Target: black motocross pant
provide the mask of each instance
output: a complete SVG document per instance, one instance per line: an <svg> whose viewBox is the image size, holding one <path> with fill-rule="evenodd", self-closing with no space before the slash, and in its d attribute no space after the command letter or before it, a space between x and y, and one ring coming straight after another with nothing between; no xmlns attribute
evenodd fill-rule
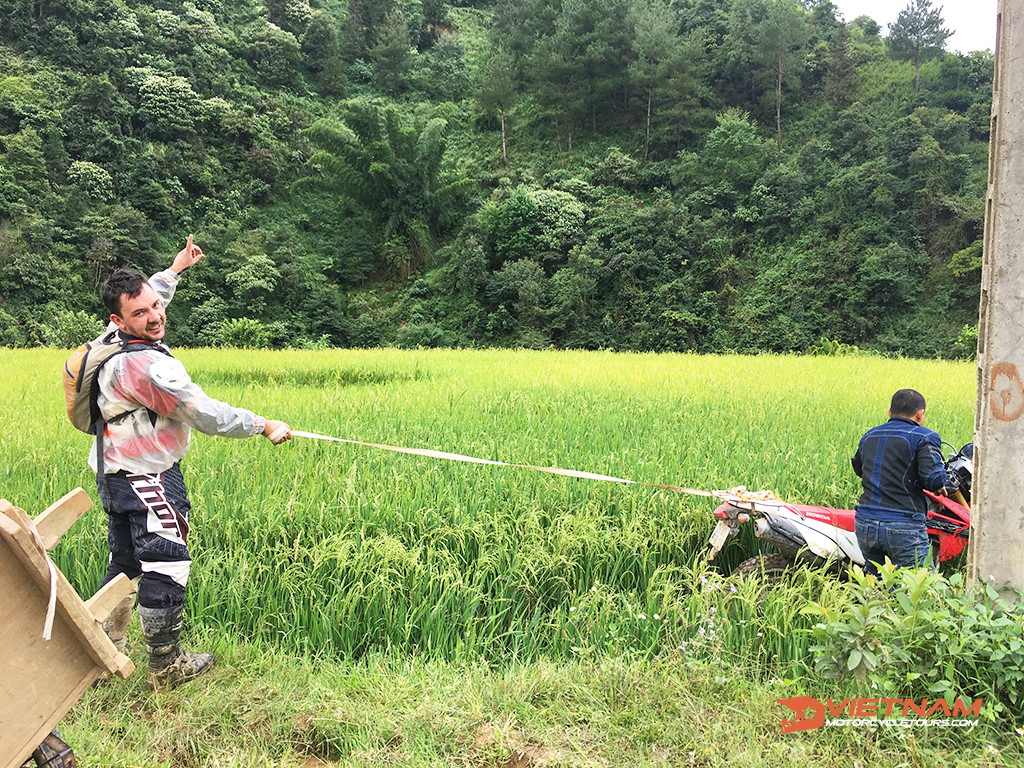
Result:
<svg viewBox="0 0 1024 768"><path fill-rule="evenodd" d="M108 537L110 560L104 584L123 573L130 578L141 576L139 587L139 605L152 608L169 607L183 604L192 559L187 548L190 502L178 463L164 472L151 475L131 475L121 471L98 479L98 490L104 508L108 515Z"/></svg>

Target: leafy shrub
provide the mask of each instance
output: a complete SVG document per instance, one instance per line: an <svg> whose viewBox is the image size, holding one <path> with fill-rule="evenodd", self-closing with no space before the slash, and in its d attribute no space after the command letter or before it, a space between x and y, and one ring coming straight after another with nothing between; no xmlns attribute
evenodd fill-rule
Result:
<svg viewBox="0 0 1024 768"><path fill-rule="evenodd" d="M150 72L144 76L139 86L139 112L154 133L165 138L171 138L192 130L195 122L193 105L199 101L199 97L185 78L175 75L167 76Z"/></svg>
<svg viewBox="0 0 1024 768"><path fill-rule="evenodd" d="M286 85L293 82L297 68L302 59L301 45L293 34L272 24L267 25L251 33L248 47L245 54L258 73L270 83L276 85Z"/></svg>
<svg viewBox="0 0 1024 768"><path fill-rule="evenodd" d="M861 354L861 350L856 345L846 344L839 341L822 336L818 341L806 348L805 353L810 355L819 356L847 356Z"/></svg>
<svg viewBox="0 0 1024 768"><path fill-rule="evenodd" d="M960 573L947 578L927 569L898 568L887 563L877 578L856 568L848 586L853 599L839 610L812 604L804 612L821 615L824 620L813 627L815 670L827 677L837 678L851 674L861 683L869 683L879 696L929 694L951 700L959 696L984 698L983 718L996 721L1016 717L1024 706L1024 605L1007 602L990 585L968 590Z"/></svg>
<svg viewBox="0 0 1024 768"><path fill-rule="evenodd" d="M348 346L359 348L370 348L380 345L383 339L380 320L369 313L362 313L352 319L348 326Z"/></svg>
<svg viewBox="0 0 1024 768"><path fill-rule="evenodd" d="M536 190L529 195L537 206L537 219L540 226L539 242L540 246L563 257L567 254L572 247L581 243L584 238L585 207L574 196L566 192L551 190Z"/></svg>
<svg viewBox="0 0 1024 768"><path fill-rule="evenodd" d="M509 305L517 319L524 323L534 322L539 315L546 293L546 280L542 267L535 262L528 259L521 259L506 264L498 271L491 274L487 289L488 299L495 305Z"/></svg>
<svg viewBox="0 0 1024 768"><path fill-rule="evenodd" d="M542 249L541 232L539 220L539 211L537 201L523 188L519 186L501 205L487 204L479 212L480 227L486 249L493 255L492 266L499 267L503 264L525 258L531 258Z"/></svg>
<svg viewBox="0 0 1024 768"><path fill-rule="evenodd" d="M270 333L264 324L257 319L245 318L235 318L224 322L220 327L217 334L218 346L247 349L266 348L270 346Z"/></svg>
<svg viewBox="0 0 1024 768"><path fill-rule="evenodd" d="M114 189L112 177L105 169L94 163L86 161L74 161L68 171L68 178L70 182L87 196L96 200L104 201L111 199L114 195Z"/></svg>
<svg viewBox="0 0 1024 768"><path fill-rule="evenodd" d="M637 187L640 174L640 164L638 160L631 156L624 153L617 147L611 147L604 158L595 166L593 174L593 181L598 184L603 184L619 186L629 189L633 189Z"/></svg>
<svg viewBox="0 0 1024 768"><path fill-rule="evenodd" d="M863 260L857 268L857 303L865 317L886 317L898 310L912 306L921 295L926 279L928 263L927 256L922 250L912 249L896 243L891 243L881 248L870 248L866 250Z"/></svg>
<svg viewBox="0 0 1024 768"><path fill-rule="evenodd" d="M320 351L334 348L329 334L322 334L315 339L304 336L299 336L293 339L287 346L287 348L294 349Z"/></svg>
<svg viewBox="0 0 1024 768"><path fill-rule="evenodd" d="M434 323L423 323L425 324L407 325L402 327L397 331L396 346L400 348L434 348L451 346L451 340L443 329Z"/></svg>
<svg viewBox="0 0 1024 768"><path fill-rule="evenodd" d="M15 317L0 309L0 347L25 347L27 344L27 336Z"/></svg>
<svg viewBox="0 0 1024 768"><path fill-rule="evenodd" d="M184 343L193 346L217 346L220 342L220 335L221 329L226 319L227 304L221 297L213 296L195 308L189 315L186 320L176 327L172 326L171 330L174 334L173 344Z"/></svg>
<svg viewBox="0 0 1024 768"><path fill-rule="evenodd" d="M61 310L56 313L51 321L43 324L42 328L43 336L46 346L64 349L74 348L96 337L103 332L104 326L101 321L85 312L79 311Z"/></svg>
<svg viewBox="0 0 1024 768"><path fill-rule="evenodd" d="M973 325L965 325L958 334L954 344L955 351L965 357L974 358L977 352L979 327L977 323Z"/></svg>

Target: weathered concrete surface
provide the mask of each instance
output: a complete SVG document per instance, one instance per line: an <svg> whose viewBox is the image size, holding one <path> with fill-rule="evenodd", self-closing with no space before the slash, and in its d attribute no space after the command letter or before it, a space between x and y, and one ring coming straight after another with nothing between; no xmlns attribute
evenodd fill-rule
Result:
<svg viewBox="0 0 1024 768"><path fill-rule="evenodd" d="M978 400L975 424L976 456L970 560L971 579L1002 589L1008 585L1024 588L1024 4L1016 0L999 0L994 91L984 249L978 356Z"/></svg>

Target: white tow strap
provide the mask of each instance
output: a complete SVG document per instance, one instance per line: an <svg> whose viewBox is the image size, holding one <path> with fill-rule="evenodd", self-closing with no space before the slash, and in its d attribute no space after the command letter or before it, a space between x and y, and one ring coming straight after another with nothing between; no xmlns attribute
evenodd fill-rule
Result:
<svg viewBox="0 0 1024 768"><path fill-rule="evenodd" d="M56 568L48 554L41 536L34 522L29 518L24 518L27 525L27 531L46 562L49 573L49 594L47 608L42 636L44 640L50 641L55 614L57 594L57 573Z"/></svg>
<svg viewBox="0 0 1024 768"><path fill-rule="evenodd" d="M564 476L626 484L637 484L650 487L701 496L718 498L730 502L745 501L780 502L771 491L749 492L743 485L727 490L708 491L697 489L650 483L583 471L504 462L427 449L408 448L341 438L297 430L291 430L292 436L364 446L406 454L470 463L527 469Z"/></svg>

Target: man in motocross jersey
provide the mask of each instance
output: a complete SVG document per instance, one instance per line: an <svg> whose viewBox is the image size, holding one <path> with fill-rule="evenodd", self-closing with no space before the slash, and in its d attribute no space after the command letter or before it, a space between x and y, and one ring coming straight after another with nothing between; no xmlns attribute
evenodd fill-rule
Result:
<svg viewBox="0 0 1024 768"><path fill-rule="evenodd" d="M172 298L181 273L205 255L189 236L187 246L177 254L170 268L146 280L139 274L120 268L103 285L103 301L110 313L111 330L116 328L123 340L138 347L113 357L99 369L97 404L105 424L90 453L89 464L96 473L100 498L108 517L109 566L104 583L123 573L137 582L140 621L149 652L147 684L151 690L168 690L205 672L215 660L212 653L190 653L179 646L191 559L188 548L190 502L178 463L188 452L191 428L210 435L241 438L262 434L277 444L292 437L288 425L208 397L163 342L166 318L164 307ZM113 641L122 648L134 597L130 597L114 611L105 628Z"/></svg>
<svg viewBox="0 0 1024 768"><path fill-rule="evenodd" d="M938 433L924 427L926 405L924 397L914 389L902 389L894 393L888 413L889 421L866 432L852 460L853 471L861 478L863 491L855 510L855 532L869 573L879 573L876 566L888 558L894 565L920 567L928 562L929 542L926 530L927 500L921 489L945 494L947 478L941 455L941 442Z"/></svg>

